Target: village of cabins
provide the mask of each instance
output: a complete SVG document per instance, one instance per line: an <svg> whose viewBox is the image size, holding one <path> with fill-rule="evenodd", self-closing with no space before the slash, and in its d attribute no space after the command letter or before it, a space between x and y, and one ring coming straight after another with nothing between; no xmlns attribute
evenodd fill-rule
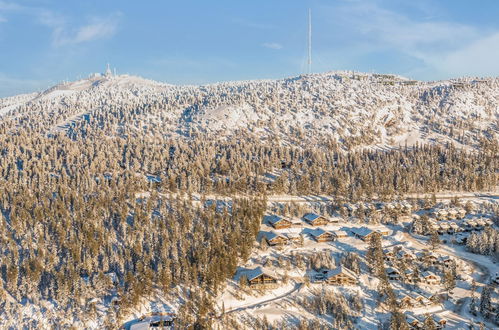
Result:
<svg viewBox="0 0 499 330"><path fill-rule="evenodd" d="M432 248L424 241L416 239L429 235L433 232L438 233L443 242L452 241L452 244L465 244L470 233L479 232L490 226L495 226L490 216L484 216L481 212L469 213L462 207L450 207L449 205L423 212L428 219L429 225L426 234L414 235L411 228L415 219L419 219L421 212L416 212L409 203L390 203L371 207L389 211L394 208L399 211L397 224L387 223L373 225L351 221L357 209L356 204L344 204L343 214L325 215L309 212L297 217L269 214L264 217L257 239L257 247L251 259L245 267L239 267L233 279L233 284L245 290L257 291L261 295L281 287L291 281L300 285L344 288L348 290L357 287L371 275L362 273L361 269L351 269L343 263L342 257L353 252L364 258L370 241L373 235L380 235L383 243L383 257L387 276L394 288L398 305L404 313L409 326L414 329L422 328L426 318L431 315L436 328L445 327L448 321L447 317L453 318L444 307L444 301L449 298L449 290L445 291L444 278L445 271L453 268L459 279L469 284L474 281L473 277L474 267L469 262L449 253L444 250ZM297 270L296 264L299 257L310 258L321 253L332 257L334 266L314 268L311 262ZM423 242L422 246L410 243L411 236L415 241ZM499 284L499 277L491 279ZM491 308L498 309L497 303ZM231 307L230 303L223 308Z"/></svg>

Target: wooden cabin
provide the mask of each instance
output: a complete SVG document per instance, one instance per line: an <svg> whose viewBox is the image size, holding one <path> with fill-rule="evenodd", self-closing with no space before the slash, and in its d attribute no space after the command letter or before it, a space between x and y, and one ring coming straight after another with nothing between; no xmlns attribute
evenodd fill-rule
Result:
<svg viewBox="0 0 499 330"><path fill-rule="evenodd" d="M328 220L328 219L323 216L315 214L316 213L308 213L304 215L303 218L306 222L313 226L320 226L327 225L329 221Z"/></svg>
<svg viewBox="0 0 499 330"><path fill-rule="evenodd" d="M360 239L364 241L369 241L372 236L375 232L372 230L366 227L362 227L358 228L355 227L350 229L352 233L355 237Z"/></svg>
<svg viewBox="0 0 499 330"><path fill-rule="evenodd" d="M328 271L325 275L325 283L332 285L339 285L337 286L346 285L356 285L358 281L357 280L357 275L352 271L342 266L340 266L333 270Z"/></svg>
<svg viewBox="0 0 499 330"><path fill-rule="evenodd" d="M388 267L387 269L386 267L386 273L389 280L396 281L400 280L401 278L400 272L396 269L392 267Z"/></svg>
<svg viewBox="0 0 499 330"><path fill-rule="evenodd" d="M330 242L334 240L335 238L335 236L330 232L322 230L324 229L318 228L310 233L310 234L314 240L315 240L318 242Z"/></svg>
<svg viewBox="0 0 499 330"><path fill-rule="evenodd" d="M387 261L392 261L394 259L395 255L394 251L389 249L385 249L383 250L384 260Z"/></svg>
<svg viewBox="0 0 499 330"><path fill-rule="evenodd" d="M245 271L240 275L246 277L247 283L250 288L257 289L270 289L278 287L278 280L276 277L265 271L260 267L250 270Z"/></svg>
<svg viewBox="0 0 499 330"><path fill-rule="evenodd" d="M260 232L260 240L266 239L267 241L270 246L283 246L288 244L288 238L285 236L272 231L270 232Z"/></svg>
<svg viewBox="0 0 499 330"><path fill-rule="evenodd" d="M404 293L399 293L398 296L398 301L401 308L413 308L414 306L414 302L412 298L408 295Z"/></svg>
<svg viewBox="0 0 499 330"><path fill-rule="evenodd" d="M267 217L267 222L275 229L284 229L289 228L292 226L292 222L282 217L276 215L272 215L272 216Z"/></svg>
<svg viewBox="0 0 499 330"><path fill-rule="evenodd" d="M430 271L426 271L421 274L421 275L425 283L429 285L436 285L440 284L441 280L440 276L437 275Z"/></svg>
<svg viewBox="0 0 499 330"><path fill-rule="evenodd" d="M337 239L341 238L345 238L349 236L348 232L347 232L343 230L335 230L332 232L336 238Z"/></svg>
<svg viewBox="0 0 499 330"><path fill-rule="evenodd" d="M416 257L412 252L404 249L401 249L397 254L399 258L401 258L407 261L413 261Z"/></svg>

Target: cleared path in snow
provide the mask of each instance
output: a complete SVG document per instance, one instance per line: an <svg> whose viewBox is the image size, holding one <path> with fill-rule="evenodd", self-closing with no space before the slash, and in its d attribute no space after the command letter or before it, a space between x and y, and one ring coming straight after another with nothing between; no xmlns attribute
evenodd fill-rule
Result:
<svg viewBox="0 0 499 330"><path fill-rule="evenodd" d="M303 285L303 283L296 283L293 289L287 292L282 295L272 298L257 302L247 305L237 307L224 312L220 317L221 317L226 314L230 314L230 313L243 311L248 309L252 309L252 308L265 306L267 304L282 299L299 290L300 290Z"/></svg>

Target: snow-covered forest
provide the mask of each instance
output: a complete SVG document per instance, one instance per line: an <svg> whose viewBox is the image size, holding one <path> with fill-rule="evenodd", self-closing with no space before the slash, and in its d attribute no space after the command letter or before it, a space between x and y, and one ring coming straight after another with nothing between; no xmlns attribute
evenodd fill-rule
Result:
<svg viewBox="0 0 499 330"><path fill-rule="evenodd" d="M62 84L43 92L0 99L0 327L16 326L21 323L29 327L111 327L122 322L142 298L157 290L178 300L179 325L209 327L213 311L213 300L226 278L232 277L238 264L250 255L267 204L266 196L276 194L299 195L327 194L348 202L398 199L409 193L433 193L441 191L489 191L497 188L499 177L499 79L462 79L430 83L410 81L397 76L336 72L271 81L251 81L198 86L173 86L128 76L102 77ZM327 296L306 303L309 311L321 304L359 309L359 303ZM497 236L495 232L493 247L472 244L481 237L470 238L470 249L497 251ZM206 194L229 196L230 202L216 203L206 201ZM337 324L350 325L352 320L346 318ZM192 193L202 197L194 204Z"/></svg>

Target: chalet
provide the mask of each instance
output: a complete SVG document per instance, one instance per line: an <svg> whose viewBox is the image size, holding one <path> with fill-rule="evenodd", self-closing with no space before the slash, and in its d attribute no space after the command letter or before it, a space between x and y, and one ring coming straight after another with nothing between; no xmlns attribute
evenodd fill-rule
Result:
<svg viewBox="0 0 499 330"><path fill-rule="evenodd" d="M384 257L385 261L389 261L393 260L393 259L395 256L395 254L393 250L388 249L384 249L383 252Z"/></svg>
<svg viewBox="0 0 499 330"><path fill-rule="evenodd" d="M304 215L303 218L306 222L313 226L320 226L327 225L328 223L328 221L324 216L318 215L314 213L308 213Z"/></svg>
<svg viewBox="0 0 499 330"><path fill-rule="evenodd" d="M336 224L337 224L343 221L343 218L340 216L338 215L334 215L336 216L332 216L329 220L329 223Z"/></svg>
<svg viewBox="0 0 499 330"><path fill-rule="evenodd" d="M282 217L276 215L272 215L267 217L267 222L275 229L281 229L290 228L292 224L291 221L288 220Z"/></svg>
<svg viewBox="0 0 499 330"><path fill-rule="evenodd" d="M409 292L408 295L412 298L415 305L419 305L423 306L427 305L426 303L430 301L424 297L416 292Z"/></svg>
<svg viewBox="0 0 499 330"><path fill-rule="evenodd" d="M285 236L272 231L270 232L260 232L260 234L261 240L266 239L269 245L272 246L283 246L288 244L288 238Z"/></svg>
<svg viewBox="0 0 499 330"><path fill-rule="evenodd" d="M401 279L400 272L396 269L392 267L388 267L387 269L386 267L386 273L388 277L388 279L393 281L397 281Z"/></svg>
<svg viewBox="0 0 499 330"><path fill-rule="evenodd" d="M438 259L437 255L433 253L427 252L429 251L426 251L422 252L416 253L419 260L428 264L429 265L433 265L437 263Z"/></svg>
<svg viewBox="0 0 499 330"><path fill-rule="evenodd" d="M302 235L293 233L287 233L283 235L287 238L288 242L294 243L296 244L301 243L303 239Z"/></svg>
<svg viewBox="0 0 499 330"><path fill-rule="evenodd" d="M257 268L244 271L239 276L245 276L247 283L250 288L259 289L268 289L277 288L278 284L278 280L276 277L265 271L261 267L257 267Z"/></svg>
<svg viewBox="0 0 499 330"><path fill-rule="evenodd" d="M318 228L317 229L311 232L310 233L310 234L314 240L315 240L318 242L330 242L334 240L335 236L330 232L322 230L324 229Z"/></svg>
<svg viewBox="0 0 499 330"><path fill-rule="evenodd" d="M414 306L414 300L408 295L402 292L399 292L397 295L397 299L401 308L413 308Z"/></svg>
<svg viewBox="0 0 499 330"><path fill-rule="evenodd" d="M336 239L343 238L345 238L349 236L348 232L347 232L343 230L334 230L332 233L335 235Z"/></svg>
<svg viewBox="0 0 499 330"><path fill-rule="evenodd" d="M401 258L407 261L412 261L417 258L416 257L415 254L410 251L405 249L401 249L397 254L399 258Z"/></svg>
<svg viewBox="0 0 499 330"><path fill-rule="evenodd" d="M439 301L439 296L435 294L433 294L429 292L420 292L419 295L423 297L423 298L421 301L421 303L425 306L430 306Z"/></svg>
<svg viewBox="0 0 499 330"><path fill-rule="evenodd" d="M355 227L350 229L350 230L355 237L365 241L367 241L371 238L374 233L378 233L382 235L388 235L389 233L388 229L383 228L373 229L375 230L365 227L361 227L359 228Z"/></svg>
<svg viewBox="0 0 499 330"><path fill-rule="evenodd" d="M412 313L408 312L405 313L406 321L411 328L414 329L419 329L423 327L423 323Z"/></svg>
<svg viewBox="0 0 499 330"><path fill-rule="evenodd" d="M411 269L406 269L404 273L405 277L405 282L409 284L415 284L414 271L410 270Z"/></svg>
<svg viewBox="0 0 499 330"><path fill-rule="evenodd" d="M466 215L466 210L463 208L457 208L457 216L455 216L459 219L461 219L465 217Z"/></svg>
<svg viewBox="0 0 499 330"><path fill-rule="evenodd" d="M329 270L325 276L325 283L332 285L357 285L357 275L352 271L342 266L340 266L333 270Z"/></svg>
<svg viewBox="0 0 499 330"><path fill-rule="evenodd" d="M455 264L455 259L449 256L444 256L440 258L440 262L444 267L449 268L453 265Z"/></svg>
<svg viewBox="0 0 499 330"><path fill-rule="evenodd" d="M434 314L432 317L434 321L436 326L441 329L441 328L445 327L446 323L447 323L446 319L445 319L441 316L437 314Z"/></svg>
<svg viewBox="0 0 499 330"><path fill-rule="evenodd" d="M421 274L424 282L429 285L436 285L440 284L441 280L440 276L437 275L430 271L426 271Z"/></svg>

